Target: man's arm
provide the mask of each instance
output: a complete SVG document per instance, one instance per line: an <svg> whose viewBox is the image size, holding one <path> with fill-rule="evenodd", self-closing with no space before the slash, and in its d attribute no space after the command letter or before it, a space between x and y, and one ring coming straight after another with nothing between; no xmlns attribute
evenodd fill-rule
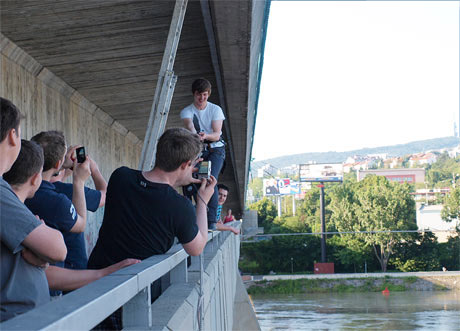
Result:
<svg viewBox="0 0 460 331"><path fill-rule="evenodd" d="M220 137L221 137L222 131L223 120L213 120L211 124L212 126L213 132L209 134L202 132L199 133L200 137L202 137L202 140L213 141L213 142L218 141L219 141Z"/></svg>
<svg viewBox="0 0 460 331"><path fill-rule="evenodd" d="M201 187L198 191L198 197L196 207L196 214L197 224L199 229L198 233L193 240L188 243L183 244L184 249L189 255L196 256L200 254L203 250L207 242L207 233L208 229L207 214L207 204L211 197L214 192L214 188L217 182L214 176L210 176L210 180L202 179Z"/></svg>
<svg viewBox="0 0 460 331"><path fill-rule="evenodd" d="M192 120L191 118L183 118L183 120L184 128L185 128L193 133L197 133Z"/></svg>
<svg viewBox="0 0 460 331"><path fill-rule="evenodd" d="M95 270L77 270L62 268L54 266L50 266L45 270L49 286L52 290L59 290L68 291L77 289L107 275L127 266L141 262L140 260L134 259L127 259L103 269Z"/></svg>
<svg viewBox="0 0 460 331"><path fill-rule="evenodd" d="M236 228L229 226L225 225L221 222L217 222L216 225L216 229L220 231L230 231L237 235L240 233L240 230Z"/></svg>
<svg viewBox="0 0 460 331"><path fill-rule="evenodd" d="M93 180L95 185L95 189L101 193L100 204L99 202L99 207L101 207L105 205L106 196L107 188L107 183L100 171L97 164L94 160L90 159L90 164L91 176Z"/></svg>
<svg viewBox="0 0 460 331"><path fill-rule="evenodd" d="M23 241L22 244L38 257L44 261L53 263L65 260L67 253L67 249L65 245L63 237L60 231L51 228L44 224L42 224L37 227L31 232L26 237Z"/></svg>
<svg viewBox="0 0 460 331"><path fill-rule="evenodd" d="M84 184L86 180L90 174L90 161L89 156L87 156L85 162L81 163L74 161L73 172L73 189L72 202L76 210L77 214L77 220L69 232L78 233L85 231L87 214L86 205L86 201L84 191Z"/></svg>

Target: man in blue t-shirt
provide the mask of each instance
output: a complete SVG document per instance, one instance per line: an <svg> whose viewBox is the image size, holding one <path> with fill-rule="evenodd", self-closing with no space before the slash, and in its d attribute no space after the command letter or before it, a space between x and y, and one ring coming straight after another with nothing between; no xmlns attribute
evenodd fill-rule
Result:
<svg viewBox="0 0 460 331"><path fill-rule="evenodd" d="M58 131L46 131L33 136L31 140L36 142L43 148L44 154L43 180L39 188L34 197L25 201L26 206L35 214L42 218L46 224L62 232L64 237L70 233L81 233L85 230L87 214L84 193L84 184L90 173L90 160L88 156L83 163L73 162L73 195L71 200L64 194L58 192L54 184L50 182L53 175L57 173L63 168L70 168L72 165L71 157L77 147L71 147L66 154L66 143L63 133ZM64 262L57 265L64 266Z"/></svg>
<svg viewBox="0 0 460 331"><path fill-rule="evenodd" d="M76 233L68 232L64 237L68 252L65 262L65 267L72 269L86 269L88 260L84 233ZM95 212L100 207L104 206L107 187L107 183L103 177L96 162L90 158L90 164L91 176L95 186L95 190L85 186L84 189L87 211ZM72 170L68 169L62 169L57 175L52 177L50 181L54 184L56 192L64 194L71 200L73 196L73 185L70 183L65 183L61 182L68 176L72 174Z"/></svg>

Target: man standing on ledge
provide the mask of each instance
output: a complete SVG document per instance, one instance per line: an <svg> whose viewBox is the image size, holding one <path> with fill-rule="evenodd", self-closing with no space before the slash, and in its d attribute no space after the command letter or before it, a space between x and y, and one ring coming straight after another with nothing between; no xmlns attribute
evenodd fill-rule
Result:
<svg viewBox="0 0 460 331"><path fill-rule="evenodd" d="M199 78L192 83L193 103L186 107L181 111L180 116L183 121L185 128L193 133L197 133L204 145L202 156L204 161L211 161L211 174L217 180L225 159L225 145L223 139L221 138L223 121L226 120L222 110L219 106L207 101L211 93L211 83L207 80L203 78ZM216 186L208 205L208 229L216 229L216 214L218 203L218 191Z"/></svg>

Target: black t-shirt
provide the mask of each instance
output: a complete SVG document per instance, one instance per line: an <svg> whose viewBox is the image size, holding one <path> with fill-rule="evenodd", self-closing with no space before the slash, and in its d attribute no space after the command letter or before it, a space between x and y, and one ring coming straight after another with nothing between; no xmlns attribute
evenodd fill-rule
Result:
<svg viewBox="0 0 460 331"><path fill-rule="evenodd" d="M189 200L180 195L169 185L150 182L143 177L142 172L125 167L121 167L114 171L108 183L104 216L98 239L88 263L88 268L92 269L103 268L127 258L145 259L153 255L163 254L169 250L173 244L175 236L183 244L192 241L196 236L198 232L195 209Z"/></svg>

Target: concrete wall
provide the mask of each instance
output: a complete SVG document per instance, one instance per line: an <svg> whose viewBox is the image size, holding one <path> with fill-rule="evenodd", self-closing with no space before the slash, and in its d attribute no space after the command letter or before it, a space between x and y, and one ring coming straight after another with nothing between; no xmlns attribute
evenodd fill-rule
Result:
<svg viewBox="0 0 460 331"><path fill-rule="evenodd" d="M189 278L188 283L171 285L152 305L153 330L199 330L200 306L203 305L204 309L202 330L260 330L256 317L238 271L239 248L240 238L229 232L220 232L218 240L214 239L206 246L204 255L203 297L200 301L200 290L199 281L200 277L198 257L192 259L192 265L189 269Z"/></svg>
<svg viewBox="0 0 460 331"><path fill-rule="evenodd" d="M49 130L60 130L64 132L68 145L83 144L91 157L97 162L104 177L108 180L113 170L122 165L137 168L142 147L141 141L98 107L90 102L74 89L35 60L7 38L0 33L0 96L8 99L17 105L26 118L21 122L22 137L27 140L40 131ZM88 251L94 247L103 213L103 207L95 213L90 213L85 233ZM94 187L91 178L86 186Z"/></svg>

